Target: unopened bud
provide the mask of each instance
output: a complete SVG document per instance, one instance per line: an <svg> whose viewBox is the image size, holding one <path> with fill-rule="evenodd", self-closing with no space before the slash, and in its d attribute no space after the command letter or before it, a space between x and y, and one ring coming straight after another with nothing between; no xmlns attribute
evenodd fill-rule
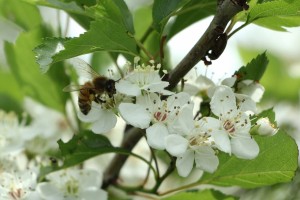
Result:
<svg viewBox="0 0 300 200"><path fill-rule="evenodd" d="M256 124L258 127L258 129L257 130L259 135L266 136L271 136L277 133L278 130L273 123L270 122L269 118L265 117L266 118L260 118L256 123Z"/></svg>

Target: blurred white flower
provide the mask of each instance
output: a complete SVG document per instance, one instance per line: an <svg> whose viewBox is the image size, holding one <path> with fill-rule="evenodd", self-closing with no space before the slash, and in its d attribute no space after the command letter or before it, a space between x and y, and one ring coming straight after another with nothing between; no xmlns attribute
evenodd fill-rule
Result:
<svg viewBox="0 0 300 200"><path fill-rule="evenodd" d="M150 92L155 92L160 93L165 95L169 95L173 93L171 92L163 89L169 85L170 84L166 81L162 81L160 76L159 73L160 64L159 64L155 66L154 63L155 62L151 62L150 61L151 65L137 65L137 59L135 59L135 65L133 71L129 72L124 78L116 82L115 86L117 91L123 94L125 94L131 96L137 96L141 95L143 91Z"/></svg>
<svg viewBox="0 0 300 200"><path fill-rule="evenodd" d="M13 112L6 113L5 111L0 110L0 155L15 154L21 152L24 148L25 142L32 138L33 137L31 128L27 126L25 126L25 118L23 118L23 122L19 123L18 116Z"/></svg>
<svg viewBox="0 0 300 200"><path fill-rule="evenodd" d="M164 138L170 133L171 127L181 111L184 106L189 106L193 107L193 105L190 101L190 96L186 93L180 93L169 96L166 100L161 100L159 95L153 93L143 96L138 96L136 99L136 104L130 103L121 103L119 107L119 111L124 120L128 123L134 126L139 128L146 129L147 140L149 145L154 148L163 150L165 147Z"/></svg>
<svg viewBox="0 0 300 200"><path fill-rule="evenodd" d="M278 129L278 128L275 127L275 124L271 123L268 117L263 117L265 118L261 118L257 120L256 124L258 127L257 131L259 135L267 136L271 136L277 133Z"/></svg>
<svg viewBox="0 0 300 200"><path fill-rule="evenodd" d="M37 191L41 194L42 199L49 200L59 200L63 199L74 200L92 200L99 199L104 200L108 198L107 194L104 190L100 189L102 182L102 178L101 174L95 171L91 170L68 169L54 172L46 176L49 182L42 182L37 185Z"/></svg>
<svg viewBox="0 0 300 200"><path fill-rule="evenodd" d="M73 134L69 124L63 114L57 111L47 107L37 102L32 99L27 97L24 101L24 107L26 111L32 117L32 121L30 124L32 131L31 139L27 141L26 145L26 149L31 152L38 154L42 154L50 150L58 148L57 141L62 138L69 139Z"/></svg>
<svg viewBox="0 0 300 200"><path fill-rule="evenodd" d="M39 200L41 199L35 189L37 182L37 177L36 173L30 170L27 170L23 172L19 171L5 172L0 173L0 199L7 200Z"/></svg>
<svg viewBox="0 0 300 200"><path fill-rule="evenodd" d="M235 95L230 87L224 86L219 86L216 90L213 96L210 104L212 112L219 118L207 117L203 118L204 122L205 132L211 133L216 145L220 150L230 154L232 153L238 157L238 158L251 159L255 158L259 152L259 147L255 140L251 136L249 132L251 127L249 116L241 110L237 108Z"/></svg>

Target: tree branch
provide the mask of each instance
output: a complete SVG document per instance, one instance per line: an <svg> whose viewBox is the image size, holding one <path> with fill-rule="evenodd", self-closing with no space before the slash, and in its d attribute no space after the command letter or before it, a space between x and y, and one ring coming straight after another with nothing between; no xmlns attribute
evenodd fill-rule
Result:
<svg viewBox="0 0 300 200"><path fill-rule="evenodd" d="M126 155L116 154L107 168L104 174L103 183L102 188L107 188L108 186L116 181L122 168L128 157L128 155ZM123 140L121 146L123 148L130 150L132 150L134 147L138 142L144 135L146 131L138 128L132 127L130 128L126 128Z"/></svg>
<svg viewBox="0 0 300 200"><path fill-rule="evenodd" d="M233 16L245 8L246 0L218 0L216 13L212 21L207 29L203 35L195 45L190 51L177 66L173 71L171 71L168 77L168 80L170 84L167 89L171 90L175 87L180 80L186 75L188 71L192 69L201 59L205 57L208 51L214 46L217 39L220 33L218 29L224 30L226 26ZM113 159L110 164L107 168L104 174L104 180L102 188L105 188L114 183L117 179L122 168L128 157L128 155L123 155L117 154ZM137 128L131 128L126 130L121 147L130 150L134 149L133 148L144 135L145 131Z"/></svg>
<svg viewBox="0 0 300 200"><path fill-rule="evenodd" d="M225 30L226 26L233 16L234 16L239 12L243 10L242 2L238 0L219 0L217 6L216 13L212 21L206 31L194 46L187 54L183 59L169 75L168 80L170 84L167 89L173 89L180 81L199 61L206 56L207 52L215 45L216 40L220 33L221 32L217 30Z"/></svg>

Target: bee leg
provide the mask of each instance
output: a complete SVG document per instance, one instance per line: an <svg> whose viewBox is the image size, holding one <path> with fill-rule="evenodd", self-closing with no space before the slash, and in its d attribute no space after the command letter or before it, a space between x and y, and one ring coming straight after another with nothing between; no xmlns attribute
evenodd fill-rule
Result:
<svg viewBox="0 0 300 200"><path fill-rule="evenodd" d="M102 103L106 103L106 101L101 99L102 98L98 95L96 95L94 101L99 104Z"/></svg>

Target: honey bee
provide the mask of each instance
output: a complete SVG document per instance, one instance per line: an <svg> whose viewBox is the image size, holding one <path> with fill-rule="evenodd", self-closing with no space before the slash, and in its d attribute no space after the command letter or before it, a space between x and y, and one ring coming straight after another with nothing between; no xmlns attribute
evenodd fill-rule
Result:
<svg viewBox="0 0 300 200"><path fill-rule="evenodd" d="M78 59L72 59L71 62L77 71L81 76L85 76L91 80L86 82L82 85L70 85L66 86L63 90L65 92L79 91L78 100L78 105L81 112L85 115L87 115L91 109L92 102L101 103L106 103L106 97L111 98L116 93L115 84L116 81L107 77L103 76L99 74L89 65L82 60Z"/></svg>

